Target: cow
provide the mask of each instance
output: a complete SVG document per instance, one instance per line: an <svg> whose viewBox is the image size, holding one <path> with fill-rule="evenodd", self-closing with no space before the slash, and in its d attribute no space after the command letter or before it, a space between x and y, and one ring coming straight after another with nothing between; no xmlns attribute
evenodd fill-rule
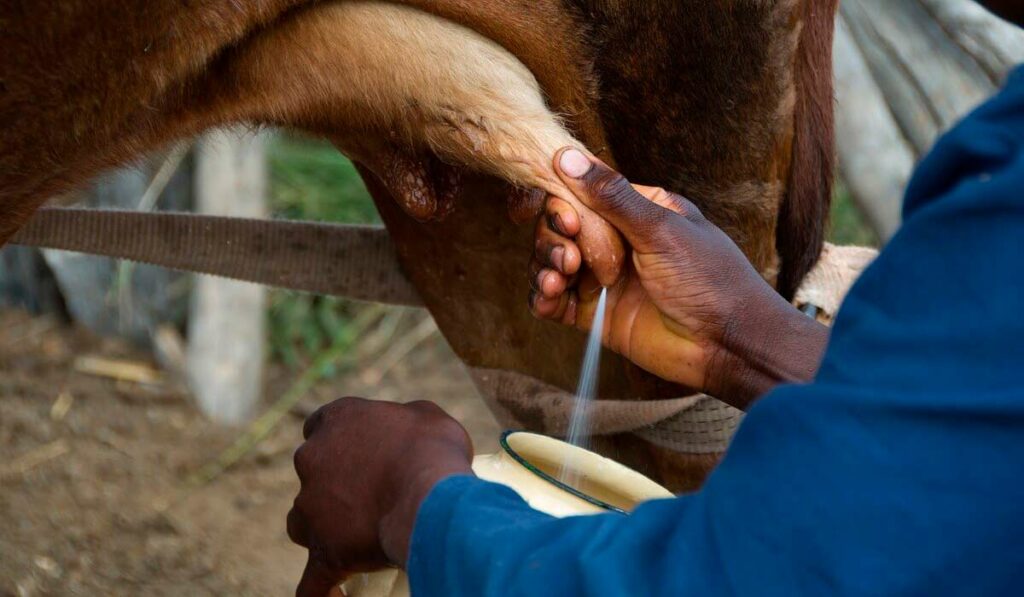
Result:
<svg viewBox="0 0 1024 597"><path fill-rule="evenodd" d="M837 0L339 0L149 0L70 0L56 4L4 0L0 13L0 243L10 237L47 198L72 190L100 172L208 128L237 123L289 127L329 139L356 161L383 218L406 273L500 420L511 425L556 432L559 405L574 385L583 345L579 333L533 320L524 306L529 284L523 271L533 243L528 220L537 215L544 192L563 196L588 214L554 176L550 159L562 145L582 146L635 181L683 193L733 238L764 277L790 298L818 258L823 244L833 173L831 38ZM612 425L595 447L680 491L700 484L723 445L688 452ZM600 396L611 405L686 396L692 391L668 384L612 355L604 355ZM595 217L580 245L602 283L614 282L625 249L614 230ZM723 409L723 428L738 415Z"/></svg>

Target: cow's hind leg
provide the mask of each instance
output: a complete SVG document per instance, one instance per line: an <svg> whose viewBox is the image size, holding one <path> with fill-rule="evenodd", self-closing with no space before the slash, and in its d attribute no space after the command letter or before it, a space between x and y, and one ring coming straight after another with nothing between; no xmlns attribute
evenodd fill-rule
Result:
<svg viewBox="0 0 1024 597"><path fill-rule="evenodd" d="M610 283L621 264L622 245L616 232L576 201L552 170L552 158L559 148L569 145L581 146L547 105L538 82L524 65L499 45L465 27L412 8L380 2L342 2L308 8L293 15L223 56L197 91L208 117L219 121L243 120L295 126L330 136L344 150L376 172L411 215L429 220L446 207L431 161L435 155L443 162L463 166L527 188L537 187L576 204L584 220L592 221L580 243L586 260L599 265L598 276Z"/></svg>

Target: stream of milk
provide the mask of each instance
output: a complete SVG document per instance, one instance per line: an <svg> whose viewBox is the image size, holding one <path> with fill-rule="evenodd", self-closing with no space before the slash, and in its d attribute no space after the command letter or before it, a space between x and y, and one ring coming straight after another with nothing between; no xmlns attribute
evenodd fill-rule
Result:
<svg viewBox="0 0 1024 597"><path fill-rule="evenodd" d="M593 401L596 397L604 323L606 314L607 288L602 288L588 340L576 392L575 403L566 440L572 445L587 448L589 443L590 429L590 413ZM559 472L559 480L570 486L578 486L579 474L572 452L564 461Z"/></svg>

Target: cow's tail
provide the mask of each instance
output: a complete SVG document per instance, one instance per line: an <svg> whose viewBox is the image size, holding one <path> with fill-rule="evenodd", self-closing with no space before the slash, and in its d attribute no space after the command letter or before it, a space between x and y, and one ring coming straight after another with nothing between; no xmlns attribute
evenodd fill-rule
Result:
<svg viewBox="0 0 1024 597"><path fill-rule="evenodd" d="M783 200L777 227L776 248L782 261L777 288L786 298L792 298L800 283L817 261L822 249L828 224L835 164L833 105L832 45L835 15L839 0L803 0L800 8L802 25L795 59L794 78L796 98L791 169L788 190Z"/></svg>

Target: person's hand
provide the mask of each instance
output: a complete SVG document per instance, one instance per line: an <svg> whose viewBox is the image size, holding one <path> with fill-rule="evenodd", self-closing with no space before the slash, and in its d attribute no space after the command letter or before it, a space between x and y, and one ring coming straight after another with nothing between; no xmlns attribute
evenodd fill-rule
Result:
<svg viewBox="0 0 1024 597"><path fill-rule="evenodd" d="M298 597L324 597L349 574L405 565L418 507L437 483L450 475L471 474L472 446L465 429L433 403L420 401L403 405L345 397L319 409L306 421L303 431L306 441L295 453L294 462L302 486L287 517L287 532L292 541L310 550L308 562L296 592Z"/></svg>
<svg viewBox="0 0 1024 597"><path fill-rule="evenodd" d="M572 149L564 149L555 157L555 169L580 201L617 227L633 250L622 278L610 287L603 344L659 377L708 393L741 408L779 382L808 380L817 368L827 337L827 329L799 313L768 285L729 237L702 216L699 210L687 199L657 188L633 186L620 174ZM581 251L575 239L580 235L581 221L569 203L551 196L537 227L535 252L529 271L533 291L529 301L536 316L589 330L601 287L582 267Z"/></svg>

